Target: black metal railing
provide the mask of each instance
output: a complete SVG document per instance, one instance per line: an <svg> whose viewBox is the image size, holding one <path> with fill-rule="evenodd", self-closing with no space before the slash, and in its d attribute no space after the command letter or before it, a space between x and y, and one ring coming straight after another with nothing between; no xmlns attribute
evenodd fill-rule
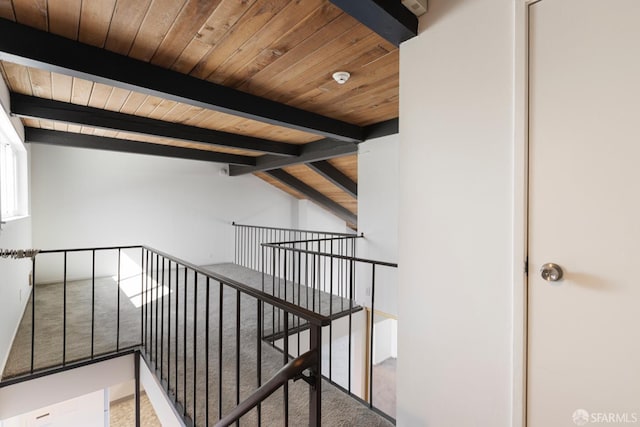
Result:
<svg viewBox="0 0 640 427"><path fill-rule="evenodd" d="M84 364L120 353L133 351L141 344L140 308L131 303L130 298L140 297L141 275L139 269L132 274L123 275L123 259L140 261L141 246L111 247L33 251L31 258L31 295L11 349L3 375L3 384L43 374L53 370ZM127 282L129 296L123 290L123 282ZM132 269L127 266L127 274Z"/></svg>
<svg viewBox="0 0 640 427"><path fill-rule="evenodd" d="M362 235L291 230L245 225L236 225L236 254L246 254L236 257L236 262L249 268L261 268L263 277L262 290L281 299L332 319L324 331L327 342L323 375L328 381L365 403L380 414L393 421L395 417L395 406L376 398L376 375L374 371L376 350L376 335L381 339L390 339L380 332L376 333L377 326L386 321L388 314L377 309L376 292L394 286L397 264L355 257L357 242L363 239ZM298 319L298 323L287 321L275 311L266 316L263 325L263 337L273 346L293 357L300 355L304 348L301 344L306 338L308 325ZM395 388L395 384L379 384ZM260 246L259 254L255 246Z"/></svg>
<svg viewBox="0 0 640 427"><path fill-rule="evenodd" d="M143 282L144 308L142 353L177 405L179 411L188 423L207 426L215 420L224 420L221 425L242 421L261 425L263 407L268 406L272 424L274 411L280 411L282 424L320 426L321 390L321 328L331 323L329 318L268 294L260 290L219 275L151 248L143 247L144 278ZM284 379L280 367L289 365L291 358L285 354L275 358L280 362L275 364L273 350L263 346L262 324L266 310L276 310L281 317L307 324L310 332L306 346L314 356L311 364L304 366L311 372L305 376L311 384L309 388L310 401L308 415L290 410L289 381L301 373L295 373ZM273 399L263 392L263 379L278 376L278 386L283 388L283 400ZM272 388L275 380L266 382Z"/></svg>
<svg viewBox="0 0 640 427"><path fill-rule="evenodd" d="M336 254L355 256L355 246L353 238L361 237L354 233L345 233L282 228L239 224L233 222L235 244L234 263L258 271L263 271L268 274L272 274L272 267L275 260L268 254L264 255L261 245L267 243L294 241L303 241L310 242L306 247L310 250L320 250L320 243L311 243L333 238L344 238L341 244L332 248Z"/></svg>
<svg viewBox="0 0 640 427"><path fill-rule="evenodd" d="M257 389L254 393L241 403L233 410L216 423L214 427L226 427L238 421L241 417L254 408L276 391L287 384L291 380L296 380L304 377L303 371L311 369L316 365L318 357L318 350L313 350L305 353L289 362L268 381Z"/></svg>
<svg viewBox="0 0 640 427"><path fill-rule="evenodd" d="M224 425L240 422L261 425L263 408L270 415L269 423L277 422L273 415L279 413L282 424L319 426L321 413L322 329L330 323L329 318L151 248L144 246L111 247L41 251L32 258L33 293L14 345L19 353L11 360L24 362L14 366L14 379L2 382L2 386L128 353L139 352L161 383L187 425L208 425L221 420ZM295 359L264 344L262 330L265 313L271 309L292 323L305 323L310 333L306 344L307 356ZM303 404L290 405L290 401L308 395ZM282 388L282 398L271 394Z"/></svg>

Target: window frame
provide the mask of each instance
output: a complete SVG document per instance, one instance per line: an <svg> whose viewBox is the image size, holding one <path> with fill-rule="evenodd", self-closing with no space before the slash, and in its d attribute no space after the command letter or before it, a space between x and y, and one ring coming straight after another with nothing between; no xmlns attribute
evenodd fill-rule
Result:
<svg viewBox="0 0 640 427"><path fill-rule="evenodd" d="M4 223L23 218L29 216L28 207L28 176L27 153L26 149L9 120L5 121L0 121L0 221ZM13 128L7 131L6 122ZM7 203L11 206L9 211L6 210ZM6 177L6 173L10 174L9 180ZM12 199L7 202L7 198ZM9 184L10 188L5 186Z"/></svg>

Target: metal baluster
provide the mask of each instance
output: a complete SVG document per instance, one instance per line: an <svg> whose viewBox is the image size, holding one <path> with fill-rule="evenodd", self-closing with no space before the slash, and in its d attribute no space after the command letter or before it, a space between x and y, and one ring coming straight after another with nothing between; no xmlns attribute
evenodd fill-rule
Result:
<svg viewBox="0 0 640 427"><path fill-rule="evenodd" d="M94 356L94 343L95 321L95 248L92 252L92 305L91 328L91 360Z"/></svg>
<svg viewBox="0 0 640 427"><path fill-rule="evenodd" d="M144 265L145 265L144 273L145 277L144 282L145 280L144 307L144 315L143 313L145 319L144 324L144 344L145 354L146 352L148 355L149 349L148 347L150 339L150 331L149 326L150 322L149 317L149 287L150 289L149 276L150 269L149 262L150 253L147 249L145 257L146 261Z"/></svg>
<svg viewBox="0 0 640 427"><path fill-rule="evenodd" d="M121 275L121 250L122 249L118 248L117 272L117 316L116 347L116 351L119 351L120 347L119 348L120 338L120 297Z"/></svg>
<svg viewBox="0 0 640 427"><path fill-rule="evenodd" d="M160 280L159 275L160 271L159 266L160 258L159 254L156 254L156 264L155 262L156 269L155 292L155 297L154 301L155 309L155 338L154 343L155 355L154 359L153 357L155 370L157 371L158 367L158 333L159 327L158 328L159 315L159 292Z"/></svg>
<svg viewBox="0 0 640 427"><path fill-rule="evenodd" d="M277 259L278 279L277 283L278 285L277 289L279 290L277 295L279 299L281 296L282 269L282 251L279 245L277 251L278 254ZM278 308L277 312L278 332L282 331L281 330L281 326L282 310ZM282 231L280 231L280 241L282 238ZM275 291L274 294L275 296Z"/></svg>
<svg viewBox="0 0 640 427"><path fill-rule="evenodd" d="M343 265L344 267L345 260L339 259L338 263L339 285L340 291L341 311L344 311L344 298L346 294L344 287L345 285L344 274L344 270ZM339 250L339 255L343 255L343 247L344 239L339 240L339 245L338 252Z"/></svg>
<svg viewBox="0 0 640 427"><path fill-rule="evenodd" d="M175 278L176 282L175 305L175 363L175 396L177 399L178 393L178 389L179 377L178 370L179 366L178 362L179 342L179 265L176 261L176 274Z"/></svg>
<svg viewBox="0 0 640 427"><path fill-rule="evenodd" d="M161 277L159 286L160 290L160 354L160 379L163 379L164 365L164 315L164 290L165 268L165 263L166 259L163 255L162 260Z"/></svg>
<svg viewBox="0 0 640 427"><path fill-rule="evenodd" d="M262 385L261 381L262 365L262 337L261 332L263 325L263 317L262 308L263 306L261 301L257 298L257 365L256 369L257 375L257 389ZM257 406L257 413L258 427L262 426L261 425L261 405L260 402Z"/></svg>
<svg viewBox="0 0 640 427"><path fill-rule="evenodd" d="M262 244L265 242L266 238L265 239L266 231L265 229L261 229L260 233L260 237L259 248L260 249ZM264 259L261 258L260 261L260 265L259 267L261 271L264 267Z"/></svg>
<svg viewBox="0 0 640 427"><path fill-rule="evenodd" d="M271 248L272 256L272 295L275 295L275 287L276 285L275 281L276 271L276 254L275 256L276 248L274 247ZM272 328L271 332L272 340L272 345L273 343L274 335L276 331L275 326L275 306L271 305L272 311Z"/></svg>
<svg viewBox="0 0 640 427"><path fill-rule="evenodd" d="M318 276L318 313L322 313L322 291L326 292L325 282L326 280L326 265L325 263L327 258L318 254L318 272L317 270ZM322 247L323 242L318 242L318 252L321 253L323 252Z"/></svg>
<svg viewBox="0 0 640 427"><path fill-rule="evenodd" d="M210 332L210 278L208 277L206 278L205 315L205 426L209 426L209 352L210 340L209 338Z"/></svg>
<svg viewBox="0 0 640 427"><path fill-rule="evenodd" d="M312 253L312 311L315 311L316 299L316 276L317 278L316 269L316 255Z"/></svg>
<svg viewBox="0 0 640 427"><path fill-rule="evenodd" d="M35 315L36 293L36 274L35 276L36 268L36 256L32 256L32 277L31 275L32 282L32 291L31 296L32 300L31 315L31 354L30 369L30 373L33 373L34 369L35 349Z"/></svg>
<svg viewBox="0 0 640 427"><path fill-rule="evenodd" d="M141 305L140 310L141 319L140 324L140 344L144 345L145 338L144 331L144 299L146 290L145 289L145 272L144 255L145 251L143 247L141 247L141 261L140 265L141 271L141 286L140 301Z"/></svg>
<svg viewBox="0 0 640 427"><path fill-rule="evenodd" d="M63 366L66 365L66 331L67 321L66 317L67 299L67 251L64 251L63 254L63 353L62 362Z"/></svg>
<svg viewBox="0 0 640 427"><path fill-rule="evenodd" d="M310 350L315 350L317 355L317 361L316 366L310 369L314 384L309 389L309 427L321 427L321 415L322 377L322 327L318 325L311 325L310 332Z"/></svg>
<svg viewBox="0 0 640 427"><path fill-rule="evenodd" d="M168 314L167 327L168 331L167 342L167 391L170 392L171 388L171 324L171 307L172 309L171 300L171 261L169 258L168 263L168 275L167 273L168 281L168 299L167 310Z"/></svg>
<svg viewBox="0 0 640 427"><path fill-rule="evenodd" d="M348 392L351 396L351 387L352 349L352 326L353 304L353 298L349 297L349 309L348 328L349 332L348 334L349 338L348 343ZM349 289L350 296L353 296L354 288L354 273L355 275L354 266L354 261L350 259L349 264L349 283L350 291Z"/></svg>
<svg viewBox="0 0 640 427"><path fill-rule="evenodd" d="M301 303L301 273L302 269L301 260L301 254L302 253L298 252L298 280L297 278L298 284L298 301L297 303L299 307ZM301 345L300 341L301 337L301 333L300 324L301 320L300 316L297 316L297 325L298 329L297 336L297 356L300 356L301 352ZM295 249L295 243L294 246Z"/></svg>
<svg viewBox="0 0 640 427"><path fill-rule="evenodd" d="M369 407L373 409L373 359L374 337L374 321L375 311L374 307L375 289L375 269L376 265L372 263L372 276L371 299L371 315L370 338L370 349L369 372Z"/></svg>
<svg viewBox="0 0 640 427"><path fill-rule="evenodd" d="M329 302L330 310L329 317L333 316L333 266L334 260L332 255L330 258L330 283ZM332 380L332 355L333 357L332 349L333 333L332 335L333 323L332 321L329 325L329 379ZM330 240L330 252L333 256L333 240Z"/></svg>
<svg viewBox="0 0 640 427"><path fill-rule="evenodd" d="M150 313L149 316L150 332L149 355L149 361L152 362L153 360L156 332L155 318L156 298L155 300L156 282L157 278L154 278L156 262L155 257L155 253L151 251L150 258L150 284L149 293L150 305L149 309Z"/></svg>
<svg viewBox="0 0 640 427"><path fill-rule="evenodd" d="M187 305L187 293L188 273L188 269L185 264L184 279L183 302L183 415L187 414L186 413L187 399L186 401L187 381Z"/></svg>
<svg viewBox="0 0 640 427"><path fill-rule="evenodd" d="M236 407L240 402L240 340L241 336L240 325L240 312L241 308L240 295L240 290L237 290L236 293ZM239 427L239 421L240 420L236 421L236 426Z"/></svg>
<svg viewBox="0 0 640 427"><path fill-rule="evenodd" d="M306 242L305 243L305 275L306 297L306 303L305 308L309 309L309 273L308 269L309 265L309 252L308 254L309 245L308 241Z"/></svg>
<svg viewBox="0 0 640 427"><path fill-rule="evenodd" d="M238 229L239 237L239 247L238 252L239 250L238 260L239 265L245 266L244 265L243 261L244 257L245 244L244 237L244 228L243 226L239 226L239 231Z"/></svg>
<svg viewBox="0 0 640 427"><path fill-rule="evenodd" d="M283 357L283 365L287 364L289 360L289 330L288 325L289 315L288 311L284 310L283 312L284 316L284 335L283 342L284 346ZM285 427L289 426L288 425L289 417L289 392L288 381L283 384L284 402L284 415Z"/></svg>
<svg viewBox="0 0 640 427"><path fill-rule="evenodd" d="M223 405L222 383L223 383L223 337L223 307L224 309L223 300L223 283L219 282L220 286L219 291L219 309L218 332L218 392L218 419L221 419L223 415L222 411Z"/></svg>
<svg viewBox="0 0 640 427"><path fill-rule="evenodd" d="M193 374L191 375L193 379L193 419L194 425L196 422L197 394L197 383L196 379L197 371L197 317L198 283L198 276L197 271L194 271L194 294L193 313L194 317L193 326Z"/></svg>
<svg viewBox="0 0 640 427"><path fill-rule="evenodd" d="M141 394L140 387L140 357L138 354L134 354L134 382L135 386L134 391L135 423L135 427L141 427L140 395Z"/></svg>

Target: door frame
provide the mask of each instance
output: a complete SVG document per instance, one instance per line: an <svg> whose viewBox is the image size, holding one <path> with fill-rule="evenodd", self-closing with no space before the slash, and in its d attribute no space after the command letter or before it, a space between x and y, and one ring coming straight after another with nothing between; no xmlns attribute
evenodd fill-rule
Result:
<svg viewBox="0 0 640 427"><path fill-rule="evenodd" d="M527 335L528 325L528 283L527 272L528 242L529 144L529 7L543 0L515 0L514 21L514 111L513 121L514 125L513 166L514 181L513 192L513 299L512 319L513 323L512 394L512 427L527 427L527 363L528 341Z"/></svg>

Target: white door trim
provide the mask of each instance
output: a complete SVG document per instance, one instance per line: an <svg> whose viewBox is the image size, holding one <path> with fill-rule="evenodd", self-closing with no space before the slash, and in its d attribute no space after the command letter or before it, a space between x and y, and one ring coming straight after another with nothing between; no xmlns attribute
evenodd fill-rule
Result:
<svg viewBox="0 0 640 427"><path fill-rule="evenodd" d="M528 73L529 41L529 6L543 0L515 0L514 17L514 133L513 168L514 179L513 196L513 297L512 320L513 327L512 390L512 427L526 427L527 389L527 278L525 271L528 249L528 135L528 97L529 77Z"/></svg>

